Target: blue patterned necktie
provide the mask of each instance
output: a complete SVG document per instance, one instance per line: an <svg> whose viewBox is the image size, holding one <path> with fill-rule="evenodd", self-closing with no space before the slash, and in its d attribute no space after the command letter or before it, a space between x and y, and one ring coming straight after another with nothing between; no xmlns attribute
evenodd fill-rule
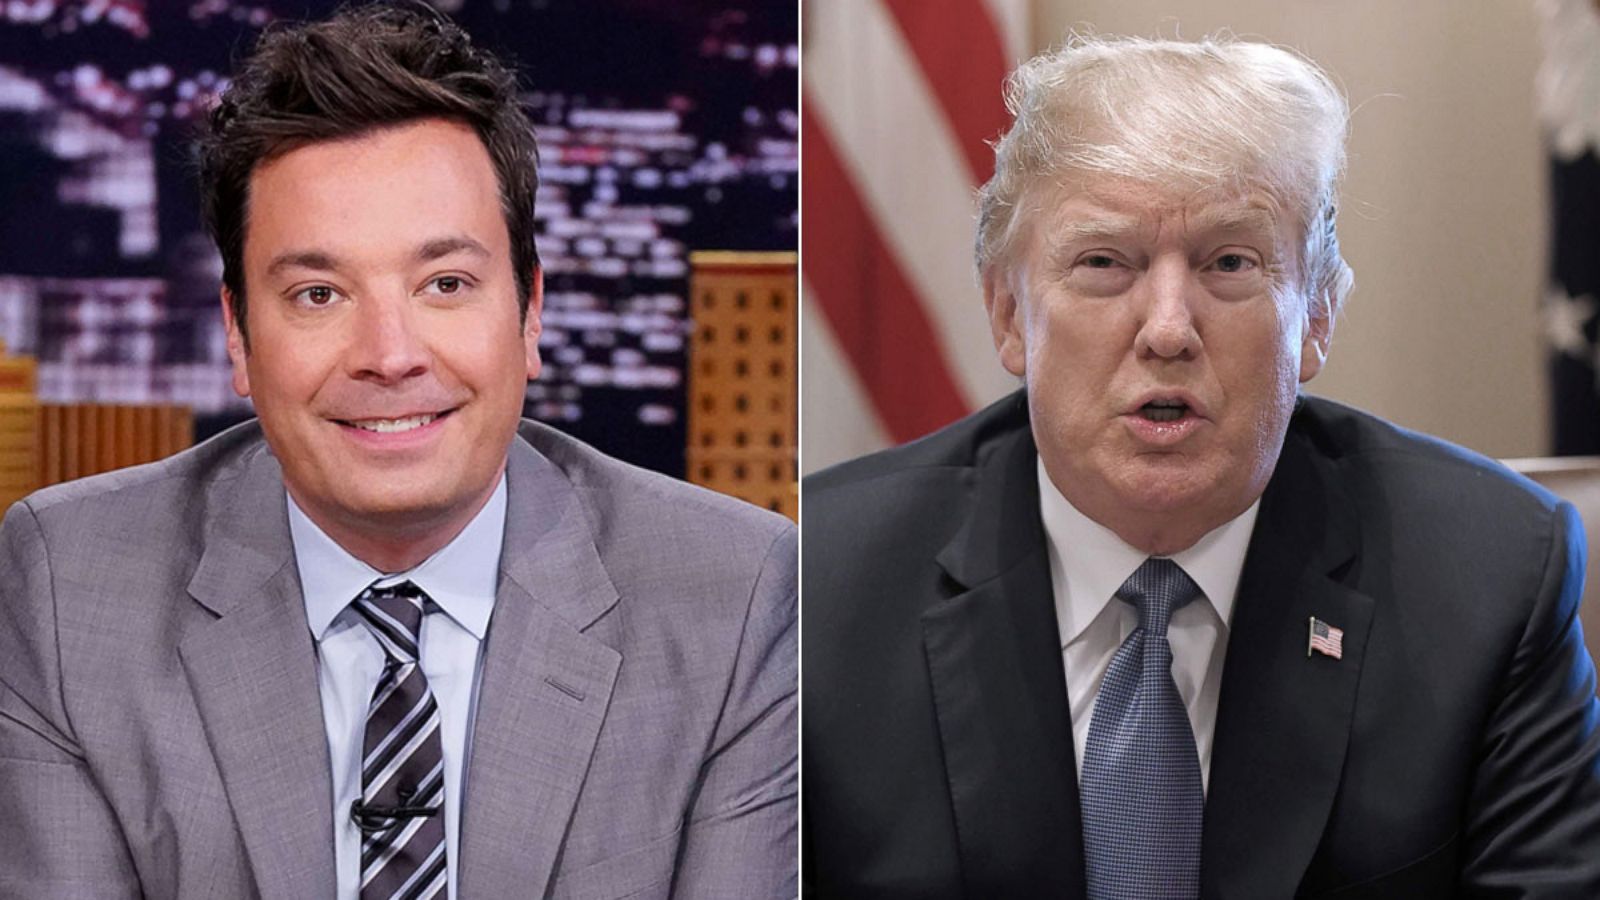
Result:
<svg viewBox="0 0 1600 900"><path fill-rule="evenodd" d="M419 900L443 896L446 886L446 854L443 818L443 765L439 710L419 662L419 637L426 595L409 581L388 588L369 587L352 604L385 651L386 665L369 707L363 749L363 797L352 814L363 833L360 900Z"/></svg>
<svg viewBox="0 0 1600 900"><path fill-rule="evenodd" d="M1199 587L1171 559L1148 559L1119 589L1117 597L1138 609L1139 624L1117 650L1101 684L1089 730L1082 773L1081 795L1089 897L1095 900L1193 900L1199 896L1201 843L1204 795L1196 745L1186 710L1171 674L1172 655L1166 632L1172 612L1200 595Z"/></svg>

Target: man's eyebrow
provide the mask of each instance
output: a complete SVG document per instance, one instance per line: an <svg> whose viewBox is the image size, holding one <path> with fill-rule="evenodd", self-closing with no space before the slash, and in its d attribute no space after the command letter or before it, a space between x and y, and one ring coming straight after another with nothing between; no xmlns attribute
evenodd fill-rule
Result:
<svg viewBox="0 0 1600 900"><path fill-rule="evenodd" d="M290 250L275 256L265 270L269 276L277 274L283 270L295 268L326 272L337 272L342 266L338 257L326 252L313 250ZM429 240L418 246L412 255L415 262L426 263L455 253L462 252L484 258L492 257L490 251L479 242L469 237L456 235Z"/></svg>
<svg viewBox="0 0 1600 900"><path fill-rule="evenodd" d="M1272 212L1266 207L1253 205L1248 207L1211 210L1200 213L1190 224L1194 230L1236 231L1241 230L1260 229L1270 233L1275 230L1276 220Z"/></svg>
<svg viewBox="0 0 1600 900"><path fill-rule="evenodd" d="M492 256L489 250L476 240L466 236L456 235L429 240L419 246L413 256L417 262L429 262L459 252L464 252L483 258L488 258Z"/></svg>
<svg viewBox="0 0 1600 900"><path fill-rule="evenodd" d="M275 257L266 268L266 275L274 275L285 269L298 268L329 272L336 271L340 268L339 260L332 255L321 251L287 251Z"/></svg>
<svg viewBox="0 0 1600 900"><path fill-rule="evenodd" d="M1101 217L1071 220L1059 227L1054 236L1059 240L1068 241L1083 239L1108 238L1126 235L1137 230L1140 222L1135 217Z"/></svg>

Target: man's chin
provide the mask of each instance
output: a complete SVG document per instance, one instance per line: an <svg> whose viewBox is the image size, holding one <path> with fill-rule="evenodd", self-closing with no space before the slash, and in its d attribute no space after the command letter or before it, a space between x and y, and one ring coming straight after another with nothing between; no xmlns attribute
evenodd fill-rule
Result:
<svg viewBox="0 0 1600 900"><path fill-rule="evenodd" d="M353 526L358 525L375 533L391 532L398 538L429 528L459 512L468 501L443 487L409 485L404 489L396 489L391 485L374 485L366 491L352 484L349 489L334 501L342 519Z"/></svg>
<svg viewBox="0 0 1600 900"><path fill-rule="evenodd" d="M466 501L459 486L419 484L413 482L400 489L387 486L362 494L350 508L367 510L374 515L402 516L408 514L426 517L463 505Z"/></svg>
<svg viewBox="0 0 1600 900"><path fill-rule="evenodd" d="M1123 478L1117 492L1126 508L1152 513L1175 515L1206 505L1214 505L1219 494L1223 490L1222 479L1213 468L1191 462L1184 464L1168 462L1139 466Z"/></svg>

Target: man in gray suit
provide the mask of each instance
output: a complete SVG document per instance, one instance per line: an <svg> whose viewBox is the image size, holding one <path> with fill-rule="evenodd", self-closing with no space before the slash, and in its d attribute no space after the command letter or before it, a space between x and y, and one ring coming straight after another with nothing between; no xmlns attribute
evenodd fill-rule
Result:
<svg viewBox="0 0 1600 900"><path fill-rule="evenodd" d="M535 148L511 75L449 22L420 13L365 7L319 24L269 33L221 101L201 149L202 196L224 261L223 303L236 389L253 399L259 417L169 461L47 489L10 508L0 529L0 897L786 897L795 894L796 665L794 528L779 517L620 463L519 416L526 380L537 374L541 285L532 234Z"/></svg>

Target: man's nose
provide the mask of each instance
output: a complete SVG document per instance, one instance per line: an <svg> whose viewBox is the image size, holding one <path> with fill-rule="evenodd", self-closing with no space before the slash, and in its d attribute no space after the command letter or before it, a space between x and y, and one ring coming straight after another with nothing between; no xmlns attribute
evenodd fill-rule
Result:
<svg viewBox="0 0 1600 900"><path fill-rule="evenodd" d="M425 373L431 364L431 354L420 330L412 299L401 291L393 294L374 295L357 304L355 323L347 356L347 368L352 378L392 384Z"/></svg>
<svg viewBox="0 0 1600 900"><path fill-rule="evenodd" d="M1194 316L1194 303L1201 288L1195 274L1185 260L1169 259L1156 260L1144 278L1143 317L1136 340L1136 352L1142 357L1181 360L1192 359L1200 350L1200 340Z"/></svg>

